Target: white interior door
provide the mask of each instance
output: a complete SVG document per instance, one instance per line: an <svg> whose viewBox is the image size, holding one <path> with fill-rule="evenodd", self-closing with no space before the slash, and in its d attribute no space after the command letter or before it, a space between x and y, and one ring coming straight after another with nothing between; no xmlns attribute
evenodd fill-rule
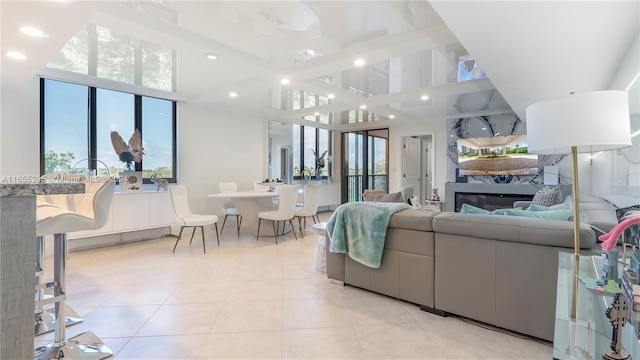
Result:
<svg viewBox="0 0 640 360"><path fill-rule="evenodd" d="M417 195L419 199L424 200L422 182L422 178L423 174L421 160L421 139L413 137L405 137L404 141L403 182L403 187L412 187L415 195Z"/></svg>

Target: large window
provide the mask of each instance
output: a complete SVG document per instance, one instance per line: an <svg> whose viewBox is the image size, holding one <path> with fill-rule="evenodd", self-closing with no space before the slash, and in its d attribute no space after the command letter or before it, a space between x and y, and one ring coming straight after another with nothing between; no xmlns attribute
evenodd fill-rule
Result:
<svg viewBox="0 0 640 360"><path fill-rule="evenodd" d="M176 157L175 142L176 104L172 101L46 79L41 79L41 174L65 174L84 173L88 170L95 170L97 174L116 176L124 169L124 163L119 160L111 141L111 131L117 131L126 143L137 128L141 133L144 155L141 162L136 164L136 171L142 171L146 181L152 174L175 182L176 177L175 166Z"/></svg>

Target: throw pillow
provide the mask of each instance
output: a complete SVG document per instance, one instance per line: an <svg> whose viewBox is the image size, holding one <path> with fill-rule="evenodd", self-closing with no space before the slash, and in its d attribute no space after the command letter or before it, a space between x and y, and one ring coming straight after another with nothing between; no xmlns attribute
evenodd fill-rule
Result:
<svg viewBox="0 0 640 360"><path fill-rule="evenodd" d="M405 202L400 192L391 193L387 194L383 192L382 193L376 192L365 192L364 197L365 201L376 202Z"/></svg>
<svg viewBox="0 0 640 360"><path fill-rule="evenodd" d="M550 206L545 206L533 204L529 205L529 207L525 210L530 211L539 211L560 210L571 210L571 208L569 204L561 203L563 204L559 204Z"/></svg>
<svg viewBox="0 0 640 360"><path fill-rule="evenodd" d="M473 206L466 203L463 203L460 209L460 213L480 214L487 214L490 212L489 211L484 209Z"/></svg>
<svg viewBox="0 0 640 360"><path fill-rule="evenodd" d="M574 213L570 210L559 210L537 211L532 211L517 209L507 209L504 214L506 216L517 216L534 218L545 219L558 220L562 220L567 221Z"/></svg>
<svg viewBox="0 0 640 360"><path fill-rule="evenodd" d="M559 186L552 189L548 187L543 188L538 190L534 196L533 201L532 199L532 204L546 206L550 206L562 203L563 198Z"/></svg>
<svg viewBox="0 0 640 360"><path fill-rule="evenodd" d="M498 209L491 211L473 206L466 203L463 203L459 213L478 214L500 215L504 215L505 211L509 209Z"/></svg>
<svg viewBox="0 0 640 360"><path fill-rule="evenodd" d="M381 196L386 194L385 190L379 189L372 189L374 190L365 189L363 195L363 201L377 201L377 199Z"/></svg>

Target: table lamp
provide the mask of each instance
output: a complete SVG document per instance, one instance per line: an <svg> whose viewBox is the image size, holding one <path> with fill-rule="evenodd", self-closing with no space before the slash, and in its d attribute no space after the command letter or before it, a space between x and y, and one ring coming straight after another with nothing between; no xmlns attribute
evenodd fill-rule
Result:
<svg viewBox="0 0 640 360"><path fill-rule="evenodd" d="M540 101L531 105L526 108L526 118L528 149L529 153L540 154L572 154L573 170L572 192L573 196L574 248L576 256L580 251L580 222L578 169L577 154L611 150L618 149L631 146L630 125L628 94L623 91L608 90L579 93L573 93L567 96Z"/></svg>

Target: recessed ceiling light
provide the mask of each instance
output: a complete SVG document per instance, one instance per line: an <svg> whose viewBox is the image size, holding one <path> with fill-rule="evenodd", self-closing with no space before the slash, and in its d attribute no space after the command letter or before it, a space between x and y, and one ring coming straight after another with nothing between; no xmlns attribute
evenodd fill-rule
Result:
<svg viewBox="0 0 640 360"><path fill-rule="evenodd" d="M357 66L361 66L365 65L365 60L360 58L355 60L354 61L354 65Z"/></svg>
<svg viewBox="0 0 640 360"><path fill-rule="evenodd" d="M392 114L387 117L390 119L394 119L395 117L396 116Z"/></svg>
<svg viewBox="0 0 640 360"><path fill-rule="evenodd" d="M213 53L207 53L206 55L207 59L213 60L217 60L218 59L218 55Z"/></svg>
<svg viewBox="0 0 640 360"><path fill-rule="evenodd" d="M333 94L328 94L327 97L329 99L334 99L335 97L335 95Z"/></svg>
<svg viewBox="0 0 640 360"><path fill-rule="evenodd" d="M69 4L74 2L74 0L54 0L52 1L65 4Z"/></svg>
<svg viewBox="0 0 640 360"><path fill-rule="evenodd" d="M17 28L23 33L29 36L40 38L47 38L50 36L44 32L43 31L33 27L25 26L21 26Z"/></svg>
<svg viewBox="0 0 640 360"><path fill-rule="evenodd" d="M281 80L281 84L284 85L288 85L290 84L290 80L287 78L282 78Z"/></svg>
<svg viewBox="0 0 640 360"><path fill-rule="evenodd" d="M451 133L450 137L454 137L453 133L452 135Z"/></svg>
<svg viewBox="0 0 640 360"><path fill-rule="evenodd" d="M427 95L422 95L420 98L420 100L428 100L429 98L429 96Z"/></svg>
<svg viewBox="0 0 640 360"><path fill-rule="evenodd" d="M486 130L486 127L482 127L481 130Z"/></svg>
<svg viewBox="0 0 640 360"><path fill-rule="evenodd" d="M18 52L12 51L10 51L6 53L7 56L14 59L22 60L26 59L26 55L23 54Z"/></svg>
<svg viewBox="0 0 640 360"><path fill-rule="evenodd" d="M362 105L361 104L360 109L365 109L368 107L366 105Z"/></svg>
<svg viewBox="0 0 640 360"><path fill-rule="evenodd" d="M238 96L239 95L235 92L230 92L229 95L230 97L234 98Z"/></svg>
<svg viewBox="0 0 640 360"><path fill-rule="evenodd" d="M315 117L316 116L320 115L320 113L318 112L314 112Z"/></svg>

